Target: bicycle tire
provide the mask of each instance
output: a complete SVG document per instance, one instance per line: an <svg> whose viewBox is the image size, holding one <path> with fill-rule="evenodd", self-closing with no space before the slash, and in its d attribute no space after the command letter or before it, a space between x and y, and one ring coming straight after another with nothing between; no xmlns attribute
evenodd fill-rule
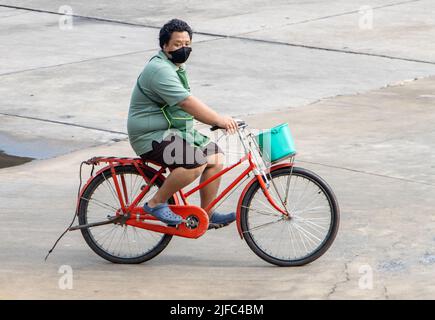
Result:
<svg viewBox="0 0 435 320"><path fill-rule="evenodd" d="M269 176L273 179L282 176L288 176L291 172L292 176L298 176L313 182L326 197L329 204L331 215L331 220L327 234L320 245L314 250L307 255L297 259L281 259L271 255L270 253L265 252L255 240L248 227L250 206L253 198L257 192L263 192L258 181L254 182L245 194L241 204L241 228L246 242L253 252L262 259L272 264L279 266L301 266L312 262L324 254L331 246L338 232L340 216L339 208L337 200L330 186L321 178L316 174L311 171L298 167L294 167L292 171L290 166L273 170Z"/></svg>
<svg viewBox="0 0 435 320"><path fill-rule="evenodd" d="M89 230L91 228L80 229L84 238L89 247L99 256L113 263L124 264L139 264L154 258L166 248L172 238L172 235L164 234L159 242L149 251L139 256L130 258L120 257L114 255L104 250L97 242ZM110 169L108 169L93 178L93 179L84 191L80 200L78 214L79 224L82 225L87 223L87 212L89 201L99 186L108 179L112 177ZM126 166L119 166L115 168L116 174L133 174L140 175L136 168L131 165ZM154 172L152 172L143 167L144 174L150 179L154 176ZM163 183L162 178L157 178L155 184L159 189ZM175 204L175 200L172 196L168 201L169 204ZM127 226L131 228L136 228L131 226Z"/></svg>

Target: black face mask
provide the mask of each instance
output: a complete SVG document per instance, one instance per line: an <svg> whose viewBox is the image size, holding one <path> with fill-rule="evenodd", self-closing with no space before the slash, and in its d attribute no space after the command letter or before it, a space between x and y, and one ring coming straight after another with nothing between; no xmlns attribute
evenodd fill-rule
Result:
<svg viewBox="0 0 435 320"><path fill-rule="evenodd" d="M173 57L168 59L174 63L182 63L186 62L192 50L192 48L190 47L182 47L174 51L170 51L169 53Z"/></svg>

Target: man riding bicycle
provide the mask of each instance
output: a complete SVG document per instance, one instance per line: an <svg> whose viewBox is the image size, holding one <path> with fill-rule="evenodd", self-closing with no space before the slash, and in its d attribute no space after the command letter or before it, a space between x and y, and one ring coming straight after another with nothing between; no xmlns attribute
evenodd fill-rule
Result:
<svg viewBox="0 0 435 320"><path fill-rule="evenodd" d="M231 135L237 131L237 122L230 117L220 115L190 93L190 89L184 64L191 53L192 31L187 23L174 18L162 27L159 34L159 39L161 50L151 58L138 78L131 97L127 126L130 143L136 154L145 160L151 160L172 169L160 189L144 206L144 210L148 212L160 220L170 225L176 225L182 223L182 218L171 210L167 203L168 199L179 190L191 183L200 176L200 182L204 181L223 169L223 150L208 137L200 133L193 128L193 118L208 125L217 126L227 130ZM219 189L220 177L200 189L201 207L205 209L215 198ZM221 213L210 210L208 214L210 218L210 225L214 227L228 225L236 219L235 212Z"/></svg>

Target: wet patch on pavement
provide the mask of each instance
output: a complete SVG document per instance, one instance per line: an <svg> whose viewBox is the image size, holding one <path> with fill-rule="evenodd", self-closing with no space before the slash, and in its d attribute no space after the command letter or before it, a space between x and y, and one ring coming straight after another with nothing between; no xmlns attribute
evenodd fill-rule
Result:
<svg viewBox="0 0 435 320"><path fill-rule="evenodd" d="M387 261L383 262L378 265L378 270L384 272L398 272L405 271L407 268L404 262L399 260L390 260L392 261Z"/></svg>
<svg viewBox="0 0 435 320"><path fill-rule="evenodd" d="M435 254L425 253L421 259L420 258L419 262L425 265L434 264L435 264Z"/></svg>
<svg viewBox="0 0 435 320"><path fill-rule="evenodd" d="M0 169L8 167L10 167L23 164L31 161L35 159L34 158L9 155L0 150Z"/></svg>

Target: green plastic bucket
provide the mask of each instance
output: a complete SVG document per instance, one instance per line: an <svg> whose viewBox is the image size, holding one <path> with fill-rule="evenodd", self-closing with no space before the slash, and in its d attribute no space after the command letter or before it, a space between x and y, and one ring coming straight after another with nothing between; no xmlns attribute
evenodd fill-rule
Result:
<svg viewBox="0 0 435 320"><path fill-rule="evenodd" d="M258 143L263 157L267 160L271 162L275 162L279 160L296 154L294 143L290 130L288 123L284 123L270 129L264 130L257 135L256 136L257 143Z"/></svg>

